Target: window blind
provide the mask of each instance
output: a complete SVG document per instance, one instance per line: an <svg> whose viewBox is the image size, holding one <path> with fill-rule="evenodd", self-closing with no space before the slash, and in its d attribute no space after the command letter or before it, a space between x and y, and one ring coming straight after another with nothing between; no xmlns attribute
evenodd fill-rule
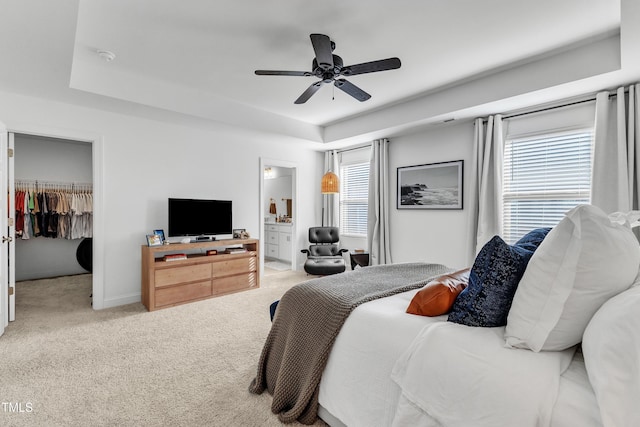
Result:
<svg viewBox="0 0 640 427"><path fill-rule="evenodd" d="M566 212L577 205L590 203L593 133L591 129L577 131L539 135L531 137L507 140L505 144L503 171L503 239L508 243L512 244L525 234L535 228L542 227L553 227L561 220Z"/></svg>
<svg viewBox="0 0 640 427"><path fill-rule="evenodd" d="M340 226L342 235L349 235L366 236L367 230L368 192L369 168L369 162L344 165L340 166Z"/></svg>

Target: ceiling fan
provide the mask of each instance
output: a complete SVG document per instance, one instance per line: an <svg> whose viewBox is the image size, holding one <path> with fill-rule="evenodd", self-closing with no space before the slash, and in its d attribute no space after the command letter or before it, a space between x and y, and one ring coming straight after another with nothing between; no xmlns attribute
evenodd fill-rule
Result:
<svg viewBox="0 0 640 427"><path fill-rule="evenodd" d="M256 70L255 75L296 76L301 76L305 77L314 76L321 80L310 85L295 102L295 104L305 103L310 97L318 91L323 84L333 82L334 86L362 102L367 100L372 96L343 78L337 78L343 76L348 76L397 69L401 67L401 60L396 57L347 66L343 66L343 61L341 57L332 53L335 48L335 44L327 35L319 34L311 34L310 37L316 57L312 60L312 72L298 71Z"/></svg>

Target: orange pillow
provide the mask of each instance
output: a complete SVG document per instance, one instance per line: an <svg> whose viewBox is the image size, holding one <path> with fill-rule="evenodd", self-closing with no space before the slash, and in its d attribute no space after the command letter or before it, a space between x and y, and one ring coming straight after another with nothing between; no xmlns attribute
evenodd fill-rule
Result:
<svg viewBox="0 0 640 427"><path fill-rule="evenodd" d="M410 314L429 316L437 316L448 313L451 309L455 300L459 293L467 287L469 280L470 267L465 269L441 276L431 281L420 290L413 298L408 307L406 312Z"/></svg>

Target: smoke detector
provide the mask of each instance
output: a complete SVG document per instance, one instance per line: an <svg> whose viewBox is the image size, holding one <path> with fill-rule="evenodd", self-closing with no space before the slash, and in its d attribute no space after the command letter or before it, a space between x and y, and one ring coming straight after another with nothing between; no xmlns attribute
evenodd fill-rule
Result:
<svg viewBox="0 0 640 427"><path fill-rule="evenodd" d="M107 62L110 62L114 60L116 56L113 52L105 50L97 50L96 52L98 56L102 59Z"/></svg>

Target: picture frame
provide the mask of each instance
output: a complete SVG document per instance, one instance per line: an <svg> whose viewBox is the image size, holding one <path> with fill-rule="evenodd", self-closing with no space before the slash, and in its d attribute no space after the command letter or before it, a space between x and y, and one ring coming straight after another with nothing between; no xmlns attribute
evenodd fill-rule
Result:
<svg viewBox="0 0 640 427"><path fill-rule="evenodd" d="M459 210L463 209L463 160L450 161L402 167L397 167L397 209L431 209L435 210L442 209Z"/></svg>
<svg viewBox="0 0 640 427"><path fill-rule="evenodd" d="M232 233L234 239L240 239L244 238L246 231L245 229L233 229Z"/></svg>
<svg viewBox="0 0 640 427"><path fill-rule="evenodd" d="M164 243L166 239L165 238L164 230L160 229L156 230L153 230L153 234L160 236L161 241Z"/></svg>
<svg viewBox="0 0 640 427"><path fill-rule="evenodd" d="M158 234L148 234L150 235L146 235L147 243L149 247L158 246L164 245L163 244L163 242Z"/></svg>

